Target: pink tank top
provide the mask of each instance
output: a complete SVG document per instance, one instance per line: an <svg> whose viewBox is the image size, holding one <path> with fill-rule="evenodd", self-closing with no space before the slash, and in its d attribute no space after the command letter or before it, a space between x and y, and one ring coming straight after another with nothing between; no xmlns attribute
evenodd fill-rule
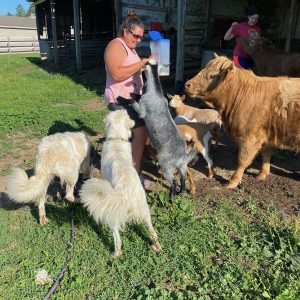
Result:
<svg viewBox="0 0 300 300"><path fill-rule="evenodd" d="M119 82L113 79L109 73L106 66L106 81L105 96L104 94L106 105L110 103L117 103L116 97L120 96L127 99L131 99L130 93L141 94L143 85L142 73L141 69L129 78L123 81ZM125 66L130 65L140 61L141 59L134 49L134 54L131 50L121 38L117 38L123 45L127 53L127 57L122 65Z"/></svg>

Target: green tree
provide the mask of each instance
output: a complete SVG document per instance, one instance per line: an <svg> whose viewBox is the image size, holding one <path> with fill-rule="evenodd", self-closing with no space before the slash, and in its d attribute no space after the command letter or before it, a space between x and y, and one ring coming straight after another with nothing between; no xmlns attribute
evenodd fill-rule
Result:
<svg viewBox="0 0 300 300"><path fill-rule="evenodd" d="M34 3L31 3L26 13L26 16L30 16L35 15L35 7Z"/></svg>
<svg viewBox="0 0 300 300"><path fill-rule="evenodd" d="M18 4L16 10L16 16L23 17L24 17L26 13L22 5L20 4Z"/></svg>
<svg viewBox="0 0 300 300"><path fill-rule="evenodd" d="M9 12L8 11L7 16L11 16L13 15Z"/></svg>

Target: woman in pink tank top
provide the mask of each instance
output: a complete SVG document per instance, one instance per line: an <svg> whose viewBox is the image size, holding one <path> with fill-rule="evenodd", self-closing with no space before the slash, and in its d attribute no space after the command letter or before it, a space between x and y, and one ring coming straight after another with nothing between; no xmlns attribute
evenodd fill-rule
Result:
<svg viewBox="0 0 300 300"><path fill-rule="evenodd" d="M142 73L141 68L150 60L147 58L140 59L135 50L136 46L141 42L144 32L144 26L137 13L133 11L129 11L127 16L121 25L119 37L112 40L108 45L104 54L106 73L105 101L110 111L121 109L126 109L131 119L135 120L135 125L132 130L133 135L132 146L133 163L136 169L140 174L141 170L141 161L147 137L147 130L143 119L138 118L138 115L129 104L131 98L130 94L134 93L141 96L143 84Z"/></svg>

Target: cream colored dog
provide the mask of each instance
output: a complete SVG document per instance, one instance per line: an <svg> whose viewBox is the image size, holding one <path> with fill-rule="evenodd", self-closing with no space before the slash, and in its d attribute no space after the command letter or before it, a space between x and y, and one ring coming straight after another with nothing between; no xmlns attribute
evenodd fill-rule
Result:
<svg viewBox="0 0 300 300"><path fill-rule="evenodd" d="M129 140L134 123L129 117L125 110L111 112L104 118L106 140L103 145L101 157L101 170L104 180L94 178L89 180L84 183L79 193L83 204L94 218L96 222L100 222L109 226L113 233L114 238L115 250L114 254L116 258L122 255L120 234L119 230L125 227L126 222L135 221L142 221L147 226L153 245L153 249L157 252L162 251L157 235L152 225L149 209L146 199L146 195L139 178L138 174L133 165L132 158L132 149Z"/></svg>
<svg viewBox="0 0 300 300"><path fill-rule="evenodd" d="M80 171L85 176L89 176L90 152L90 145L88 139L83 133L77 132L66 132L64 133L57 133L43 138L38 148L34 176L29 178L24 170L15 167L12 172L8 177L6 184L6 191L10 198L14 201L22 203L27 203L32 201L37 203L39 210L39 220L41 225L47 224L48 220L46 217L45 206L47 189L50 182L55 176L59 177L62 184L66 182L66 199L74 203L74 187L77 181Z"/></svg>

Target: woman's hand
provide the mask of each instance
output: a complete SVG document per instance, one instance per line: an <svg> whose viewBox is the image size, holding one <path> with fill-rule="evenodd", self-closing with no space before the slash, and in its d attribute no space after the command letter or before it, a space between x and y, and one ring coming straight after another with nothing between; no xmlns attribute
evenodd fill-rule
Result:
<svg viewBox="0 0 300 300"><path fill-rule="evenodd" d="M231 25L232 27L238 25L238 22L233 22Z"/></svg>

